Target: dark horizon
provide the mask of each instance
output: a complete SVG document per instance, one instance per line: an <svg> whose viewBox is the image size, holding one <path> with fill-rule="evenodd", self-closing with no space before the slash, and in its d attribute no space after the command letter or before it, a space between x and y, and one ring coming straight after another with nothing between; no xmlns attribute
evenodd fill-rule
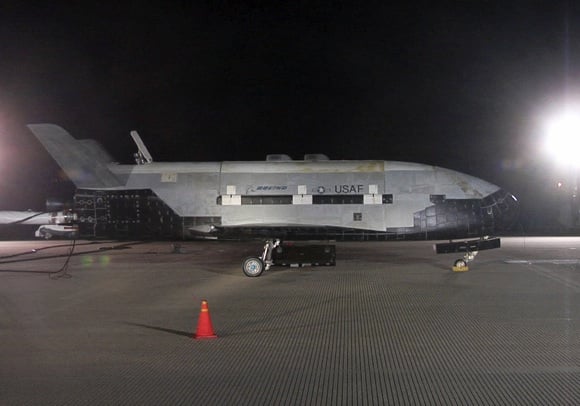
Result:
<svg viewBox="0 0 580 406"><path fill-rule="evenodd" d="M53 194L69 193L70 188L53 161L24 126L30 123L50 122L64 127L76 138L95 138L121 163L131 163L134 150L129 130L138 130L156 161L194 161L263 160L268 153L285 153L298 160L306 153L324 153L332 159L382 159L426 163L461 171L502 186L518 196L524 207L550 203L554 196L537 197L537 191L552 188L554 171L538 153L541 116L576 93L580 8L566 2L489 2L482 5L462 4L348 6L325 2L270 6L253 3L235 4L163 2L147 5L85 6L42 5L22 6L17 3L0 6L0 181L0 209L41 209L43 200Z"/></svg>

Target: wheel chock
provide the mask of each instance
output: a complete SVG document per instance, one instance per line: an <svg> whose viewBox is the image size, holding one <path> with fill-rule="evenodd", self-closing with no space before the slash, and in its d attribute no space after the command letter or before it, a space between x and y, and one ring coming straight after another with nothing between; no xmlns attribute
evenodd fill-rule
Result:
<svg viewBox="0 0 580 406"><path fill-rule="evenodd" d="M465 272L469 271L469 267L466 265L464 266L453 266L452 268L453 272Z"/></svg>

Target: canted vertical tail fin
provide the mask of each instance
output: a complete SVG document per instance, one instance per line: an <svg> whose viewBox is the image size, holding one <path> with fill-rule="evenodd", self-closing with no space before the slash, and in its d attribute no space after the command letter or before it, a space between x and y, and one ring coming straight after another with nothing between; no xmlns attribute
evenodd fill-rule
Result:
<svg viewBox="0 0 580 406"><path fill-rule="evenodd" d="M140 137L137 131L133 130L130 134L138 148L138 152L135 155L135 160L138 165L145 164L153 163L153 159L146 146Z"/></svg>
<svg viewBox="0 0 580 406"><path fill-rule="evenodd" d="M59 126L52 124L29 124L28 127L58 164L77 188L105 188L121 186L121 182L109 168L113 161L111 157L98 142L90 139L84 140L78 140L74 138L65 130Z"/></svg>

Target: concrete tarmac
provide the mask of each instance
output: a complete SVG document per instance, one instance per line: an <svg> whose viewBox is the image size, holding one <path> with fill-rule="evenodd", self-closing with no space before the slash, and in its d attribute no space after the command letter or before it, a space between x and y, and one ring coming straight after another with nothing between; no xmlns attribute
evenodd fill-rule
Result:
<svg viewBox="0 0 580 406"><path fill-rule="evenodd" d="M481 252L466 273L450 271L457 254L435 255L431 242L393 242L337 243L337 265L333 267L273 268L257 278L248 278L241 272L241 259L261 252L261 242L184 242L178 250L169 243L78 242L67 268L63 270L71 242L0 242L0 405L99 405L122 404L285 405L308 404L349 405L513 405L580 404L580 238L502 238L502 249ZM193 340L202 299L207 299L217 339Z"/></svg>

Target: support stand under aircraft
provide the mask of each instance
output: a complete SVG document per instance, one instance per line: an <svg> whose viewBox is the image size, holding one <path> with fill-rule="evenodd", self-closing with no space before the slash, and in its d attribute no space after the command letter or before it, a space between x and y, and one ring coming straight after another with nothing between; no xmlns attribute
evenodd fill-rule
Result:
<svg viewBox="0 0 580 406"><path fill-rule="evenodd" d="M468 263L474 260L479 251L500 248L501 245L500 238L490 238L486 236L479 239L466 241L461 241L435 244L434 248L437 254L464 252L463 258L456 260L453 266L453 270L456 272L468 271Z"/></svg>

